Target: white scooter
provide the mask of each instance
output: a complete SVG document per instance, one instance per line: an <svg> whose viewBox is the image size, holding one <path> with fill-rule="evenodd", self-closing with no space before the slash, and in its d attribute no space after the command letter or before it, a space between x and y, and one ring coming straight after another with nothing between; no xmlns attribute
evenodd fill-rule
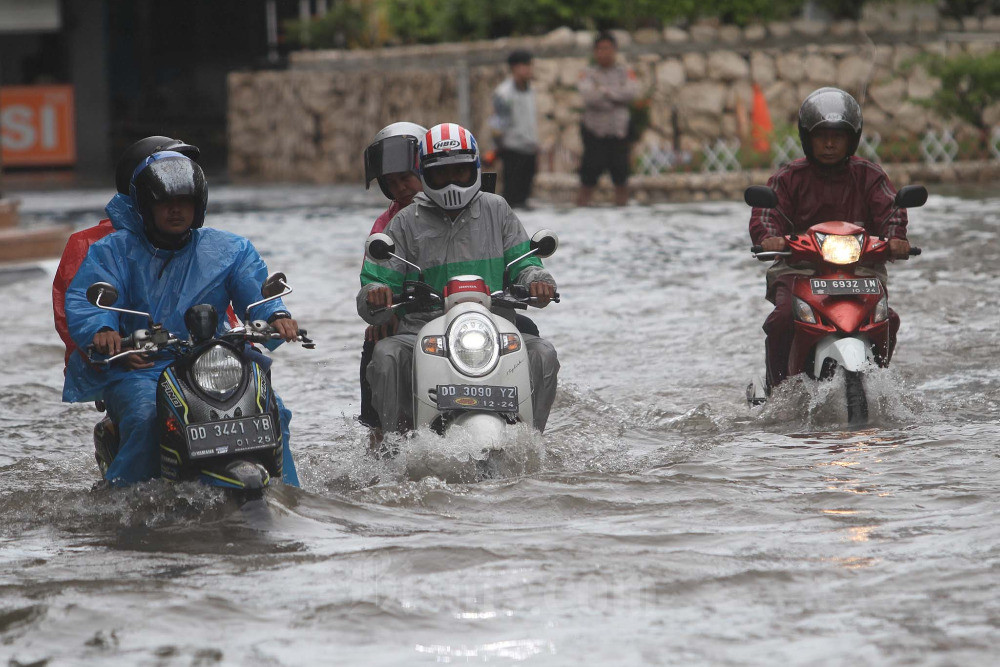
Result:
<svg viewBox="0 0 1000 667"><path fill-rule="evenodd" d="M523 286L511 284L509 273L512 265L529 256L548 257L558 248L558 238L552 231L541 230L531 238L529 251L505 266L503 290L491 292L484 279L474 275L457 276L449 280L441 294L424 282L422 269L395 254L394 239L383 233L372 234L366 242L366 252L373 260L384 261L393 256L419 271L418 281L405 281L402 295L394 295L392 308L405 305L409 313L443 310L442 315L423 325L417 336L413 364L413 411L415 428L429 428L442 435L451 428L462 426L474 448L473 458L485 462L502 445L504 428L517 423L533 424L533 408L528 358L524 340L512 321L492 312L492 308L524 309L534 300ZM552 301L560 302L558 293Z"/></svg>

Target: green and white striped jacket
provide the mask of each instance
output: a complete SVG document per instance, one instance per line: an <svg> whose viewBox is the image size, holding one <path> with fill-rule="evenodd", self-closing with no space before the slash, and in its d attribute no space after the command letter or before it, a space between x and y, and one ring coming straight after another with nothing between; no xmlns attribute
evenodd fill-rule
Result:
<svg viewBox="0 0 1000 667"><path fill-rule="evenodd" d="M396 242L395 254L423 268L425 281L439 291L454 276L474 274L483 277L491 291L502 289L504 266L529 250L529 238L515 213L503 198L495 194L480 192L453 222L444 210L421 193L416 196L413 203L398 213L383 230ZM418 275L415 269L394 258L380 263L366 256L361 273L362 287L357 296L357 309L362 318L373 324L382 324L391 317L388 311L371 316L366 301L368 292L384 285L399 293L404 280L416 280ZM514 282L526 286L535 281L542 281L555 286L555 281L537 257L529 257L511 267L511 277ZM419 320L431 319L437 315L420 314ZM501 313L512 319L512 313Z"/></svg>

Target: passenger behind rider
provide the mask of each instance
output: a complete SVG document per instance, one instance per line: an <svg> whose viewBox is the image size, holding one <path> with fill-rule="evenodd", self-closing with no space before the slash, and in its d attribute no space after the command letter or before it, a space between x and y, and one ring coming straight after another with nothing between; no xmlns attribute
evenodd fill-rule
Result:
<svg viewBox="0 0 1000 667"><path fill-rule="evenodd" d="M134 218L135 213L129 191L132 174L138 165L155 152L166 150L176 151L196 161L201 153L199 149L182 141L164 136L150 136L135 142L123 152L115 167L115 182L117 193L105 207L108 218L102 220L96 225L77 232L70 236L65 247L53 281L52 295L55 327L66 348L65 363L69 367L73 353L77 348L70 335L66 320L65 303L66 292L92 244L115 231L124 228L126 219ZM86 357L81 353L75 363L82 363Z"/></svg>
<svg viewBox="0 0 1000 667"><path fill-rule="evenodd" d="M427 132L426 128L414 123L402 121L390 124L377 133L364 152L366 190L375 179L384 194L391 202L387 210L378 217L369 234L381 233L396 214L411 203L417 193L422 192L423 188L419 173L418 148L420 140ZM395 333L398 326L398 319L394 312L386 324L367 326L360 367L361 411L359 421L370 428L380 429L380 421L371 401L371 388L365 374L377 341ZM528 318L518 313L516 326L523 333L538 335L537 326Z"/></svg>
<svg viewBox="0 0 1000 667"><path fill-rule="evenodd" d="M179 152L158 151L141 162L131 178L130 194L137 215L123 218L123 228L92 245L66 295L66 315L73 342L82 349L91 344L101 353L113 356L122 350L122 333L149 326L145 318L98 309L87 301L86 290L93 282L106 281L119 290L119 307L148 313L166 329L182 338L189 336L183 315L192 304L209 303L221 314L231 302L242 312L251 303L260 299L260 288L267 275L267 267L249 240L228 232L203 227L207 203L207 185L199 165ZM159 476L155 396L158 377L171 359L129 355L102 372L70 365L64 385L63 400L69 402L103 400L120 433L120 447L104 478L114 486L123 486ZM279 299L260 305L251 311L251 318L269 320L284 340L295 340L298 327ZM290 485L298 483L288 441L285 409L281 405L284 449L283 480ZM221 317L217 330L224 331L228 325Z"/></svg>
<svg viewBox="0 0 1000 667"><path fill-rule="evenodd" d="M786 235L803 232L813 225L828 221L845 221L863 225L868 233L888 239L893 259L908 259L910 247L906 238L907 218L905 210L898 210L889 217L896 192L883 169L878 165L855 155L863 129L862 109L853 97L840 89L826 87L814 91L803 101L798 114L799 135L805 157L792 161L774 174L766 183L778 194L777 210L753 208L749 226L752 242L768 252L784 250L787 246ZM808 267L794 266L779 258L767 272L767 299L776 306L764 323L768 389L786 380L793 333L793 305L791 289L794 274L812 273ZM889 358L893 350L900 321L898 315L890 309ZM885 265L872 267L872 274L886 281Z"/></svg>
<svg viewBox="0 0 1000 667"><path fill-rule="evenodd" d="M395 241L397 255L423 268L426 281L438 292L455 275L475 274L483 277L491 290L502 289L503 265L528 251L529 240L517 216L502 197L481 191L481 168L477 143L471 133L456 124L448 123L433 127L419 141L419 168L423 191L414 197L413 204L400 211L384 230ZM396 335L377 342L366 374L373 391L373 402L383 427L401 431L413 427L412 402L412 358L418 330L441 313L405 313ZM393 292L400 292L405 278L416 278L411 268L394 258L380 263L366 258L361 275L362 287L356 299L359 315L374 326L390 321L390 310L373 315L370 310L391 306ZM543 431L554 399L559 366L555 349L544 339L523 331L530 365L535 427ZM528 288L538 307L545 307L555 294L555 281L534 256L513 265L510 279ZM515 322L512 311L501 314Z"/></svg>
<svg viewBox="0 0 1000 667"><path fill-rule="evenodd" d="M384 195L391 201L387 210L376 219L370 234L382 232L396 214L411 203L414 196L423 189L418 173L417 152L418 141L426 132L426 128L411 122L397 122L389 125L378 132L365 150L364 155L366 190L376 179ZM359 421L369 428L380 429L379 417L371 403L371 388L365 374L377 341L395 333L398 325L397 315L393 314L385 324L367 326L360 365L361 412Z"/></svg>

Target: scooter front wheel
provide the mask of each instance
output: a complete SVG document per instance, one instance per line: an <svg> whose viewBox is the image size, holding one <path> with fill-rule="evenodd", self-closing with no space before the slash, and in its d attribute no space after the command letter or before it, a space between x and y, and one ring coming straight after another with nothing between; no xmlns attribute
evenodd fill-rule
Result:
<svg viewBox="0 0 1000 667"><path fill-rule="evenodd" d="M862 426L866 424L869 418L867 397L864 386L862 373L854 371L845 371L845 390L849 426Z"/></svg>

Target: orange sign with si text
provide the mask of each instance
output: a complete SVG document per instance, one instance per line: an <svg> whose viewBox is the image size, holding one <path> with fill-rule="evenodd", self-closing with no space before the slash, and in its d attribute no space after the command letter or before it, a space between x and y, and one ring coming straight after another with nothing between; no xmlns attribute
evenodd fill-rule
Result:
<svg viewBox="0 0 1000 667"><path fill-rule="evenodd" d="M72 85L46 85L42 86L16 86L0 88L0 162L4 166L61 166L75 164L76 158L74 91Z"/></svg>

